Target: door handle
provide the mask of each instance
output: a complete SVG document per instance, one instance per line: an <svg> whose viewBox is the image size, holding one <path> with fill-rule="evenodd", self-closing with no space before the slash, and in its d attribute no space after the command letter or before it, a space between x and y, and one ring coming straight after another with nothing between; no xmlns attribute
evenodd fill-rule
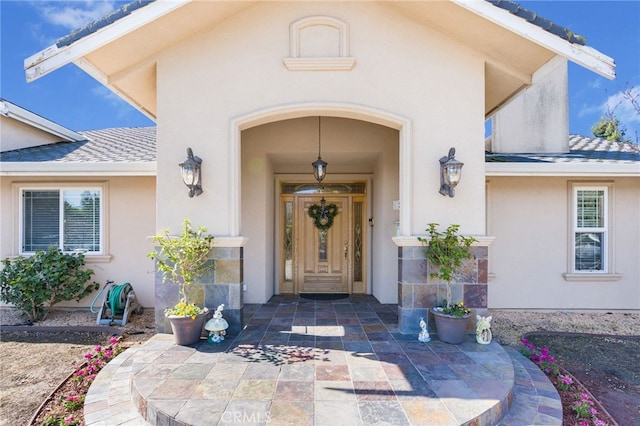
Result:
<svg viewBox="0 0 640 426"><path fill-rule="evenodd" d="M347 259L348 251L348 241L345 240L344 243L344 255L345 259Z"/></svg>

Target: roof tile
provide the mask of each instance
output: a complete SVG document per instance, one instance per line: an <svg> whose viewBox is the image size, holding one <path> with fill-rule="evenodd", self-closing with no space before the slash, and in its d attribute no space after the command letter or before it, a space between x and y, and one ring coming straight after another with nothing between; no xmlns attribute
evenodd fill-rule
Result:
<svg viewBox="0 0 640 426"><path fill-rule="evenodd" d="M14 150L0 153L0 162L74 162L78 163L95 162L116 162L120 163L137 162L156 162L156 127L141 127L139 128L117 128L78 132L86 137L87 141L73 142L61 142Z"/></svg>

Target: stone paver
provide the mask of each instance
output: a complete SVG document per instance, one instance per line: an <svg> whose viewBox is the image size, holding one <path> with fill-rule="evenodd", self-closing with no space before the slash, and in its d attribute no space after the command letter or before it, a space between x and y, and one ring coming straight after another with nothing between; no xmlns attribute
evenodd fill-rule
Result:
<svg viewBox="0 0 640 426"><path fill-rule="evenodd" d="M460 346L438 342L436 335L430 343L417 342L417 336L400 334L397 328L397 305L381 305L373 296L356 296L334 301L311 301L295 296L274 296L268 304L244 306L245 326L241 334L220 344L200 343L190 347L176 346L172 335L158 334L142 345L125 351L102 370L89 391L85 405L85 422L87 426L167 424L196 426L237 424L354 425L384 424L397 425L437 425L480 424L484 425L561 424L562 408L557 392L538 367L512 349L497 344L479 345L471 335Z"/></svg>

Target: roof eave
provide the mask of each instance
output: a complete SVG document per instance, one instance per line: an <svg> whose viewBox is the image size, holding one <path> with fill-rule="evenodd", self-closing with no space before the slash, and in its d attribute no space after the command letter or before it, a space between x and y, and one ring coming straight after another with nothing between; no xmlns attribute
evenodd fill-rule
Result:
<svg viewBox="0 0 640 426"><path fill-rule="evenodd" d="M62 126L54 122L29 111L5 100L0 100L0 114L16 120L43 131L61 138L61 139L69 141L82 141L86 140L86 137L76 132Z"/></svg>
<svg viewBox="0 0 640 426"><path fill-rule="evenodd" d="M458 5L478 15L558 54L608 79L615 79L615 63L613 59L590 47L571 43L527 21L485 1L463 0L450 0Z"/></svg>
<svg viewBox="0 0 640 426"><path fill-rule="evenodd" d="M187 4L193 0L157 0L110 24L65 46L59 47L55 44L25 59L24 66L27 81L31 82L69 63L75 62L89 53L153 21L166 14ZM104 76L98 76L100 81L104 83Z"/></svg>
<svg viewBox="0 0 640 426"><path fill-rule="evenodd" d="M485 163L485 177L500 176L528 176L551 177L564 177L568 176L581 177L640 177L640 163L619 164L600 164L592 162L584 163L547 163L543 164L537 163Z"/></svg>
<svg viewBox="0 0 640 426"><path fill-rule="evenodd" d="M0 176L79 176L83 177L100 176L156 176L157 172L157 162L151 162L86 162L82 163L74 162L4 162L0 163Z"/></svg>

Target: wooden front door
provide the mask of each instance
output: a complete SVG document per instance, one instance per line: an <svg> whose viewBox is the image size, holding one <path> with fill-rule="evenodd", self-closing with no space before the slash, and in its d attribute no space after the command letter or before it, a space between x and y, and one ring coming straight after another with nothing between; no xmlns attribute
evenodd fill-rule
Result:
<svg viewBox="0 0 640 426"><path fill-rule="evenodd" d="M299 238L298 251L298 272L297 281L299 293L349 293L350 270L349 265L349 252L350 248L349 227L350 208L348 196L325 196L326 206L333 205L337 206L337 213L333 218L333 224L329 229L323 230L316 228L314 219L308 215L309 208L313 205L320 205L322 197L299 197L297 201Z"/></svg>
<svg viewBox="0 0 640 426"><path fill-rule="evenodd" d="M366 230L364 224L366 219L365 194L324 194L326 206L336 205L337 210L332 225L326 230L318 229L309 213L309 207L321 205L323 194L283 194L281 198L282 206L280 220L282 232L280 239L280 260L282 266L280 270L280 293L366 293L365 273L366 269Z"/></svg>

